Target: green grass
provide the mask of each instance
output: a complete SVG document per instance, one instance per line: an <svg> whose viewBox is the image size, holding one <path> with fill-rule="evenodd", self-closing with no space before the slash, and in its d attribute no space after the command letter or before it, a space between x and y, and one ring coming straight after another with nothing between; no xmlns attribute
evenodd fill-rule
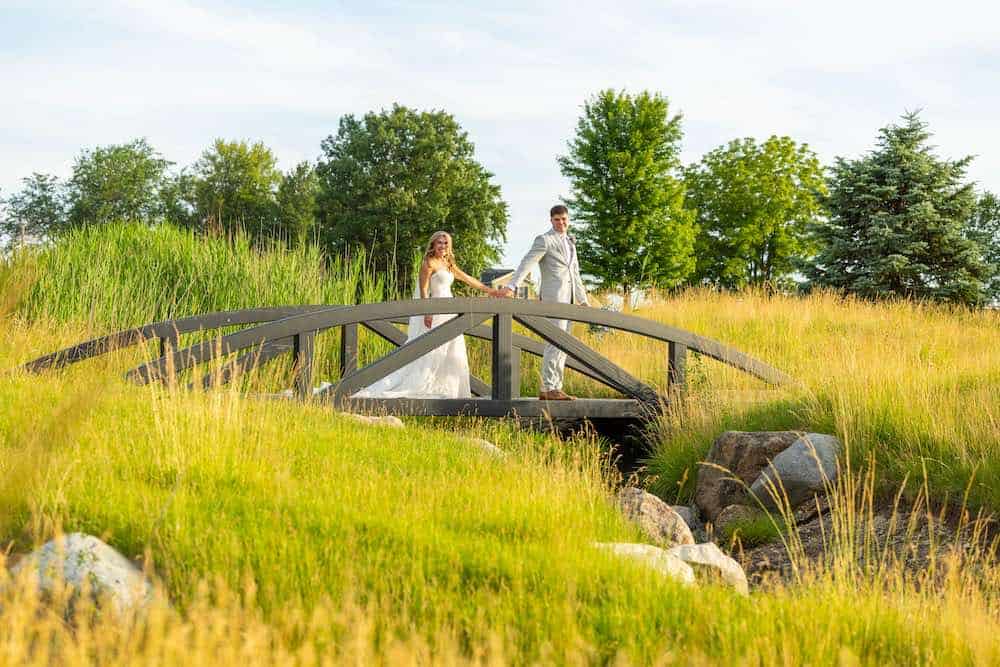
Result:
<svg viewBox="0 0 1000 667"><path fill-rule="evenodd" d="M717 587L686 589L590 548L593 541L642 539L613 509L613 473L595 441L526 432L504 422L411 421L405 430L359 425L318 406L252 400L232 390L204 393L125 385L119 374L143 355L137 350L33 377L17 372L0 376L0 538L17 553L61 530L92 532L130 556L146 554L175 604L128 629L105 618L83 619L74 631L19 586L5 586L0 572L0 662L65 664L130 663L241 665L292 662L410 663L414 662L744 664L994 664L1000 661L999 571L986 551L938 555L927 572L913 573L887 558L877 568L857 566L854 512L869 506L870 497L842 484L829 558L813 566L797 561L802 576L797 586L776 585L745 599ZM802 380L804 385L774 392L714 363L693 362L690 401L662 423L648 483L669 499L686 496L694 466L721 428L809 428L840 433L858 460L873 459L885 485L926 464L928 488L946 494L977 470L976 500L988 505L996 483L996 416L997 330L992 316L909 306L857 304L822 296L799 300L692 293L639 313L721 339L773 363ZM327 269L309 250L258 254L244 244L189 237L183 232L126 227L82 234L43 255L0 266L0 369L96 334L173 315L244 306L365 296L362 266L343 263ZM653 381L665 372L665 351L629 337L589 339L609 356ZM485 457L459 440L462 433L487 437L511 454L504 462ZM161 261L147 266L144 248Z"/></svg>

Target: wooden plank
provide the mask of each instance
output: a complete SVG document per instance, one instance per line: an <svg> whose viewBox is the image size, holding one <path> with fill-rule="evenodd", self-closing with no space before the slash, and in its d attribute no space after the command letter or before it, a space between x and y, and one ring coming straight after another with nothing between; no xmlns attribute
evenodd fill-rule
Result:
<svg viewBox="0 0 1000 667"><path fill-rule="evenodd" d="M296 393L301 400L307 400L312 397L313 383L313 374L315 343L315 331L307 331L294 335L294 352L296 372L295 385Z"/></svg>
<svg viewBox="0 0 1000 667"><path fill-rule="evenodd" d="M362 322L363 325L384 339L398 346L404 345L407 341L408 335L397 328L387 321L377 320L369 322ZM489 396L491 392L491 387L482 380L470 373L469 379L470 383L470 389L474 396L485 397Z"/></svg>
<svg viewBox="0 0 1000 667"><path fill-rule="evenodd" d="M326 389L327 393L332 393L337 397L350 395L376 382L447 342L487 319L490 315L482 313L466 313L442 324L398 348L381 359L342 379L336 387Z"/></svg>
<svg viewBox="0 0 1000 667"><path fill-rule="evenodd" d="M294 350L294 337L288 337L272 341L260 348L246 353L222 366L218 372L205 373L200 380L203 388L207 389L217 385L225 385L232 381L234 377L262 366L276 358Z"/></svg>
<svg viewBox="0 0 1000 667"><path fill-rule="evenodd" d="M449 416L516 417L566 419L636 419L649 417L653 406L633 399L580 399L573 401L543 401L532 398L522 398L507 400L475 399L367 399L336 397L331 399L336 408L346 411L375 414L388 414L404 416Z"/></svg>
<svg viewBox="0 0 1000 667"><path fill-rule="evenodd" d="M348 323L341 326L340 353L340 367L341 379L345 378L357 371L358 363L358 323Z"/></svg>
<svg viewBox="0 0 1000 667"><path fill-rule="evenodd" d="M513 380L512 366L514 362L512 341L513 331L513 319L511 314L507 313L493 315L492 332L492 388L491 397L495 400L507 401L512 399L515 395ZM519 358L515 361L519 364Z"/></svg>
<svg viewBox="0 0 1000 667"><path fill-rule="evenodd" d="M603 377L601 381L628 396L646 402L656 402L660 398L655 391L568 333L560 329L546 319L533 316L515 315L516 319L547 341L576 359Z"/></svg>

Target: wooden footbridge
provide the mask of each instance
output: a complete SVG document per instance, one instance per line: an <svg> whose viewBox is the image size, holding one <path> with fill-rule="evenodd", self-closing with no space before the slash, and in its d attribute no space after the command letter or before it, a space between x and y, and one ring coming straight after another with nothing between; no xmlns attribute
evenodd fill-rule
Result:
<svg viewBox="0 0 1000 667"><path fill-rule="evenodd" d="M684 387L687 354L695 353L723 362L774 385L789 379L782 372L731 347L693 333L634 316L575 305L509 299L453 298L410 300L351 306L318 305L265 308L213 313L154 323L94 339L31 361L24 368L33 372L56 368L155 339L159 342L159 357L130 370L125 377L139 384L167 380L221 356L238 355L218 369L204 374L199 382L206 387L225 382L288 353L295 358L295 395L302 399L329 401L338 408L352 411L406 415L460 415L611 419L633 419L647 415L669 401L670 390L664 396L548 320L564 319L648 337L665 343L668 389ZM350 396L459 335L491 341L491 383L470 376L473 399L355 399ZM513 332L514 321L566 353L568 367L609 387L623 396L610 399L586 398L574 401L543 401L519 396L521 353L541 356L544 343ZM313 391L316 334L340 328L340 379L316 395ZM368 366L358 367L358 327L364 327L398 347ZM408 343L406 333L395 326L412 316L455 314L454 318ZM181 335L241 326L245 328L183 348L179 347Z"/></svg>

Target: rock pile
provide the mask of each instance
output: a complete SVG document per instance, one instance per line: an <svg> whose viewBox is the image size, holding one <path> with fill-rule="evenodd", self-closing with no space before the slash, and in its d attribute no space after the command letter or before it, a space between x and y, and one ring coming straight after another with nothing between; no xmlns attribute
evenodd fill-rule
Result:
<svg viewBox="0 0 1000 667"><path fill-rule="evenodd" d="M835 437L823 434L790 432L745 432L729 431L717 438L699 469L694 504L689 507L668 505L655 496L637 488L626 488L618 495L618 505L625 517L636 523L648 539L658 545L644 544L601 543L596 546L623 558L631 559L651 567L671 578L689 584L697 580L712 581L730 586L742 594L748 594L747 576L738 562L723 553L715 543L707 540L705 530L709 525L716 534L765 516L765 510L789 509L795 517L808 514L807 508L826 507L822 499L837 479L842 445Z"/></svg>

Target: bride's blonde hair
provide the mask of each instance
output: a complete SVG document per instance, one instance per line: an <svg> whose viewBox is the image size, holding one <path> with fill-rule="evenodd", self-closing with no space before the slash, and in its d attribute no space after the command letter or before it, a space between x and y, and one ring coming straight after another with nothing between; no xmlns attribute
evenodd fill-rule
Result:
<svg viewBox="0 0 1000 667"><path fill-rule="evenodd" d="M434 245L437 240L442 237L448 237L448 248L443 257L448 269L453 271L457 268L453 252L453 243L451 235L445 231L437 231L430 237L425 254L425 259L435 258Z"/></svg>

